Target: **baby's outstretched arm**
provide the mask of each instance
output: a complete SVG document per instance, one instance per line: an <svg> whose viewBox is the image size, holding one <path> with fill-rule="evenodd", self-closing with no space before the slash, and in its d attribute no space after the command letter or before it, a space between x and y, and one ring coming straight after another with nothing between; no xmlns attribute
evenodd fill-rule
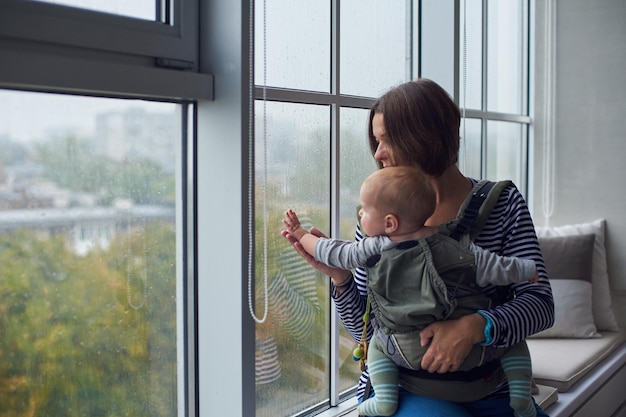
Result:
<svg viewBox="0 0 626 417"><path fill-rule="evenodd" d="M286 211L282 222L287 232L297 239L306 251L308 253L314 257L315 245L320 238L303 229L295 212L291 209Z"/></svg>

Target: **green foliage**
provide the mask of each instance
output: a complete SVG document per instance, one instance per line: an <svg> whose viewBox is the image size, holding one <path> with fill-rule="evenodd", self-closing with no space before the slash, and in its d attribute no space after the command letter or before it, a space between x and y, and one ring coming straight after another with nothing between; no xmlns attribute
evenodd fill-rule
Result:
<svg viewBox="0 0 626 417"><path fill-rule="evenodd" d="M176 415L176 361L175 234L165 226L151 223L143 232L119 237L107 251L95 252L80 258L66 249L64 239L58 236L45 240L38 240L32 232L24 231L0 235L0 274L3 278L0 299L0 416L164 416ZM137 310L128 304L128 290L137 297L133 305L143 304ZM137 279L137 274L146 272L146 276Z"/></svg>
<svg viewBox="0 0 626 417"><path fill-rule="evenodd" d="M175 186L173 175L165 173L164 169L155 161L148 159L139 159L115 164L115 170L111 173L109 184L106 190L106 200L109 201L114 197L126 196L138 204L148 204L166 202L175 202L175 196L174 192Z"/></svg>
<svg viewBox="0 0 626 417"><path fill-rule="evenodd" d="M101 197L101 204L108 205L115 198L127 198L139 204L173 203L175 199L175 184L174 175L165 171L159 163L147 158L138 158L130 160L116 161L94 153L91 147L93 142L71 137L67 137L59 141L50 141L38 144L35 149L35 159L44 168L43 177L52 180L61 187L77 191L94 193Z"/></svg>

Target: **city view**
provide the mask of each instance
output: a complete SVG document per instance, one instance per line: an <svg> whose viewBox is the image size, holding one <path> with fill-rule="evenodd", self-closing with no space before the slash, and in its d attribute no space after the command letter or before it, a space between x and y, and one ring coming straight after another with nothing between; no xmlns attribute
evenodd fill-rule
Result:
<svg viewBox="0 0 626 417"><path fill-rule="evenodd" d="M124 416L172 416L178 412L178 389L177 303L176 226L175 205L177 189L175 171L181 129L179 108L175 105L0 91L0 145L4 151L0 154L0 270L4 281L0 289L1 333L0 354L0 416Z"/></svg>
<svg viewBox="0 0 626 417"><path fill-rule="evenodd" d="M181 201L177 167L182 137L180 105L135 101L0 91L0 105L5 109L0 128L0 246L0 269L5 279L0 289L0 308L3 314L0 373L0 416L64 415L69 416L168 416L177 414L183 389L184 339L178 321L182 313L182 273L178 255L177 201ZM273 105L268 102L263 123L257 123L255 178L255 311L263 316L263 302L268 301L267 320L256 325L256 404L258 416L291 415L313 406L328 395L329 335L326 312L330 307L328 280L306 265L280 235L282 212L289 206L297 209L306 223L329 231L328 218L330 167L324 156L330 148L327 107ZM347 239L353 238L358 190L361 180L375 167L363 145L366 111L346 109L342 111L344 136L341 190L341 235ZM342 390L352 389L360 371L351 356L355 341L343 331L340 340Z"/></svg>

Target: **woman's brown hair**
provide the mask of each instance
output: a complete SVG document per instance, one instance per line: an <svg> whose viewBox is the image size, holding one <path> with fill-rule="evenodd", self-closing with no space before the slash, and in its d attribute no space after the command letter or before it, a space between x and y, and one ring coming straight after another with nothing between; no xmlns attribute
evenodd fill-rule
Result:
<svg viewBox="0 0 626 417"><path fill-rule="evenodd" d="M415 81L410 81L393 88L376 100L370 111L368 132L370 148L373 156L378 145L372 129L372 121L375 113L382 113L388 142L394 153L398 164L416 165L428 175L437 177L458 160L459 144L460 110L445 90L432 80L422 78Z"/></svg>

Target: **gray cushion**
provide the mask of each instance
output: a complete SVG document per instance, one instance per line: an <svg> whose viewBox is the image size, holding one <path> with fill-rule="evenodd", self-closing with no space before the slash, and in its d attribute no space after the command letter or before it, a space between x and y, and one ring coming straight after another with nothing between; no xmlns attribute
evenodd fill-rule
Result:
<svg viewBox="0 0 626 417"><path fill-rule="evenodd" d="M555 324L550 328L531 336L531 338L550 338L554 337L573 338L587 338L600 337L595 324L593 315L592 280L591 266L595 237L592 233L577 235L553 237L540 237L539 240L549 278L551 282L555 306Z"/></svg>
<svg viewBox="0 0 626 417"><path fill-rule="evenodd" d="M538 238L550 280L559 279L578 279L592 282L591 270L592 264L592 257L595 238L594 234L583 234L579 235L567 236L543 237Z"/></svg>

